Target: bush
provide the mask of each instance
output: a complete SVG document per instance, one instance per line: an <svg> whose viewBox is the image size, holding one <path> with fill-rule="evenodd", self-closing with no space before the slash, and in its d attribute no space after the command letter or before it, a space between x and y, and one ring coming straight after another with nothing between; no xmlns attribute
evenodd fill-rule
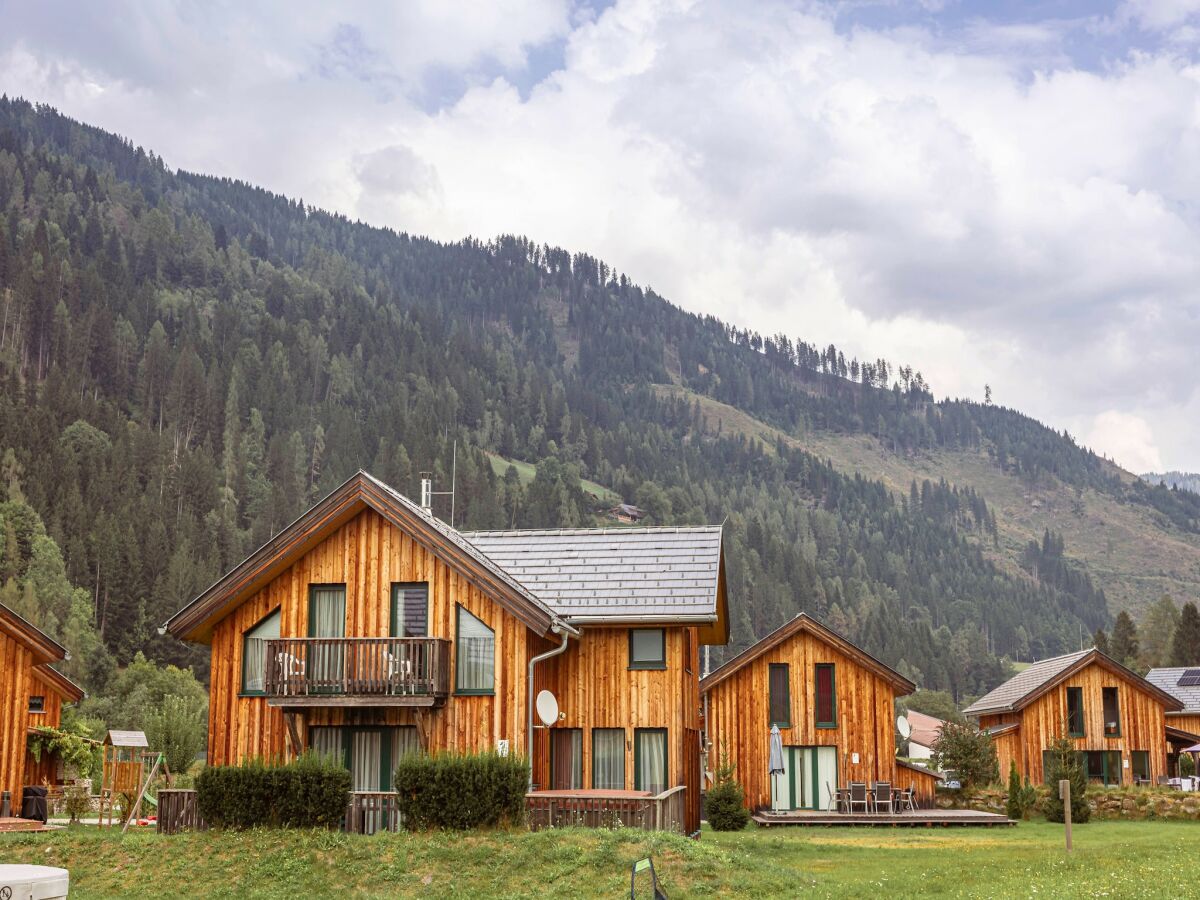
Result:
<svg viewBox="0 0 1200 900"><path fill-rule="evenodd" d="M709 789L705 797L705 813L710 826L716 831L738 831L743 829L749 821L750 815L744 804L745 798L744 789L734 777L735 766L723 757L718 767L714 786Z"/></svg>
<svg viewBox="0 0 1200 900"><path fill-rule="evenodd" d="M204 746L206 731L206 704L203 700L193 697L170 694L164 697L159 707L148 714L145 720L145 732L151 747L162 752L172 777L187 772Z"/></svg>
<svg viewBox="0 0 1200 900"><path fill-rule="evenodd" d="M1015 762L1011 761L1006 802L1006 815L1011 819L1016 820L1025 819L1033 809L1037 801L1037 793L1026 777L1022 784Z"/></svg>
<svg viewBox="0 0 1200 900"><path fill-rule="evenodd" d="M394 783L398 798L398 807L407 828L420 830L436 828L465 829L523 822L525 814L525 798L530 775L529 762L522 756L501 756L494 752L476 754L441 753L432 755L409 754L403 757L395 771Z"/></svg>
<svg viewBox="0 0 1200 900"><path fill-rule="evenodd" d="M197 801L200 814L211 826L241 829L260 827L336 828L344 822L351 783L350 773L337 762L316 754L307 754L286 765L269 765L255 759L240 766L211 767L203 770L196 779Z"/></svg>
<svg viewBox="0 0 1200 900"><path fill-rule="evenodd" d="M972 727L946 722L933 745L933 760L939 771L954 770L963 789L999 782L998 758L991 736Z"/></svg>
<svg viewBox="0 0 1200 900"><path fill-rule="evenodd" d="M70 823L75 823L92 811L92 802L89 784L75 782L64 787L63 809L68 814Z"/></svg>
<svg viewBox="0 0 1200 900"><path fill-rule="evenodd" d="M1086 823L1090 817L1090 807L1087 800L1087 776L1073 742L1068 738L1060 738L1051 742L1048 764L1047 779L1049 787L1049 795L1043 805L1043 811L1047 821L1064 822L1064 805L1059 795L1059 781L1065 779L1071 782L1071 815L1073 823Z"/></svg>

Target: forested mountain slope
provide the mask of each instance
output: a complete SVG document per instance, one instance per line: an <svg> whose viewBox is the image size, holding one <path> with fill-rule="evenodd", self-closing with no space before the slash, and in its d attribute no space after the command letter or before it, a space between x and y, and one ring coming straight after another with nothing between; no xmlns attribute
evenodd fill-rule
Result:
<svg viewBox="0 0 1200 900"><path fill-rule="evenodd" d="M1163 473L1148 473L1141 475L1142 479L1152 484L1164 484L1169 487L1181 489L1200 494L1200 474L1175 471L1170 471Z"/></svg>
<svg viewBox="0 0 1200 900"><path fill-rule="evenodd" d="M170 613L359 466L412 494L422 468L448 486L452 447L458 441L456 526L574 526L594 522L594 500L580 485L587 478L646 508L653 524L726 522L734 651L802 609L814 613L929 687L976 695L1004 677L1003 655L1025 658L1063 652L1110 619L1104 593L1054 537L1023 551L1021 566L1002 551L1009 534L984 491L932 469L914 485L854 473L809 438L860 439L898 459L967 453L1010 480L1059 485L1152 515L1161 531L1188 540L1200 529L1200 498L1130 479L1069 439L1013 411L964 402L935 402L919 373L878 360L863 363L785 336L765 337L684 312L592 258L513 237L449 244L362 225L238 182L178 172L122 139L19 100L0 100L0 511L5 537L0 565L6 600L80 648L99 642L120 664L137 652L205 667L201 654L154 633ZM67 580L45 588L32 549L40 515L42 557L55 557ZM707 427L704 402L737 410L754 428ZM489 453L537 465L534 478L494 473Z"/></svg>

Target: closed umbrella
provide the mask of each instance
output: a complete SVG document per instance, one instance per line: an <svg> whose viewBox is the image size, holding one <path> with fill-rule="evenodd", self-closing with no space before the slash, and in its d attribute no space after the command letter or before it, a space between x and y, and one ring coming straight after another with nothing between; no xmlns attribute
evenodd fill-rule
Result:
<svg viewBox="0 0 1200 900"><path fill-rule="evenodd" d="M779 808L780 793L778 789L778 775L785 773L782 739L780 731L777 725L773 725L770 732L769 749L769 775L773 776L775 788L773 795L775 802L775 809Z"/></svg>

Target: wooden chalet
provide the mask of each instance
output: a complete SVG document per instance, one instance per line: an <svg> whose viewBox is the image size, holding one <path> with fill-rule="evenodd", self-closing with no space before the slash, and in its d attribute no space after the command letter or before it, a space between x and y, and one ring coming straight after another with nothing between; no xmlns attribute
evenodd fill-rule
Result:
<svg viewBox="0 0 1200 900"><path fill-rule="evenodd" d="M1165 729L1168 746L1167 767L1169 776L1178 776L1178 758L1182 750L1200 743L1200 667L1164 667L1150 670L1145 677L1147 681L1175 697L1182 705L1181 709L1165 711Z"/></svg>
<svg viewBox="0 0 1200 900"><path fill-rule="evenodd" d="M0 605L0 790L9 792L14 813L19 812L23 787L27 785L56 784L62 781L61 762L55 757L45 754L36 763L27 748L29 734L40 727L59 727L63 704L77 702L85 696L81 689L50 665L68 658L67 650L7 607Z"/></svg>
<svg viewBox="0 0 1200 900"><path fill-rule="evenodd" d="M1045 756L1052 741L1066 735L1085 759L1089 780L1104 785L1150 783L1167 774L1171 727L1166 715L1183 710L1183 703L1164 689L1143 678L1094 648L1036 662L965 709L965 714L978 718L980 727L992 736L998 753L1001 778L1006 777L1013 760L1020 774L1036 784L1046 780Z"/></svg>
<svg viewBox="0 0 1200 900"><path fill-rule="evenodd" d="M212 646L208 762L221 766L255 757L287 758L309 748L341 754L352 772L355 794L388 794L396 758L405 752L468 751L533 752L531 805L536 817L547 794L559 812L586 794L634 804L672 792L680 829L698 831L700 782L699 645L728 639L721 528L653 528L461 533L366 473L360 471L171 618L164 628L178 638ZM542 689L553 691L562 714L553 727L534 726L533 697Z"/></svg>
<svg viewBox="0 0 1200 900"><path fill-rule="evenodd" d="M747 806L752 809L834 810L831 793L851 781L888 782L901 789L913 787L921 804L930 806L939 775L896 759L894 699L912 692L916 685L804 612L713 671L700 682L708 744L713 770L724 753L736 767L736 776L745 789ZM776 724L781 731L786 772L777 778L769 775L770 729Z"/></svg>

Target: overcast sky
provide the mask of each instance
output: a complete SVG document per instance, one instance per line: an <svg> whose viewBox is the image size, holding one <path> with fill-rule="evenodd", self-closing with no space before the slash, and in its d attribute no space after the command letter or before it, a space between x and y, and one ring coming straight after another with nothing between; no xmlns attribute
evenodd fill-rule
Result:
<svg viewBox="0 0 1200 900"><path fill-rule="evenodd" d="M1135 470L1200 467L1200 0L1136 0L1108 3L907 0L776 4L634 0L609 6L544 0L476 3L228 4L0 2L0 91L49 104L156 151L173 167L240 178L367 221L446 239L512 232L596 255L681 306L754 328L916 366L940 395L980 398L989 383L996 402L1023 409Z"/></svg>

